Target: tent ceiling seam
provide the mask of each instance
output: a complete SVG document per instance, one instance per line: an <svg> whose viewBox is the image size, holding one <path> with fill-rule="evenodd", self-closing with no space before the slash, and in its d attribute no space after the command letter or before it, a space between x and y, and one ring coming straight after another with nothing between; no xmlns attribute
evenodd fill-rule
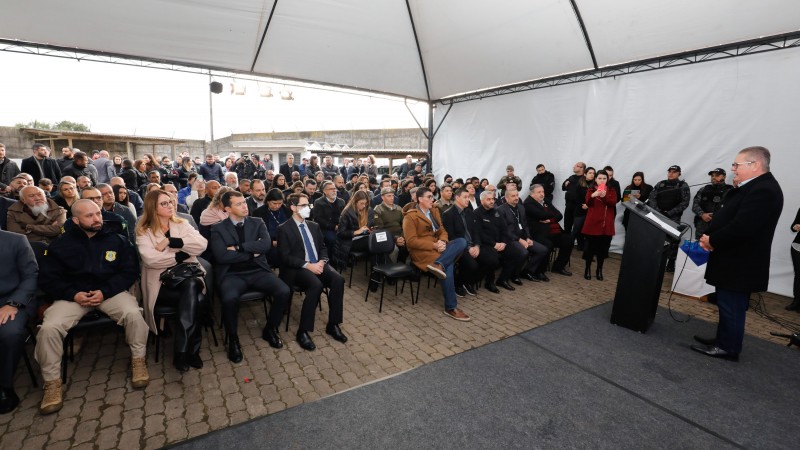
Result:
<svg viewBox="0 0 800 450"><path fill-rule="evenodd" d="M587 48L591 57L594 69L598 70L598 65L594 50L587 30L581 14L576 2L576 0L570 0L572 7L581 30L584 37Z"/></svg>
<svg viewBox="0 0 800 450"><path fill-rule="evenodd" d="M415 23L413 17L409 0L405 0L408 12L409 21L410 21L418 55L422 72L425 89L428 103L431 99L429 85L428 80L420 45L416 29Z"/></svg>
<svg viewBox="0 0 800 450"><path fill-rule="evenodd" d="M611 66L595 70L582 71L570 74L513 84L506 86L477 91L465 94L437 100L435 102L444 105L476 100L519 92L566 85L581 82L669 68L761 53L792 48L800 48L800 31L787 33L696 50L635 61Z"/></svg>
<svg viewBox="0 0 800 450"><path fill-rule="evenodd" d="M254 56L254 58L249 72L253 72L256 64L259 58L262 47L266 37L267 32L269 28L275 11L279 0L275 0L272 7L266 24L263 33L257 50Z"/></svg>

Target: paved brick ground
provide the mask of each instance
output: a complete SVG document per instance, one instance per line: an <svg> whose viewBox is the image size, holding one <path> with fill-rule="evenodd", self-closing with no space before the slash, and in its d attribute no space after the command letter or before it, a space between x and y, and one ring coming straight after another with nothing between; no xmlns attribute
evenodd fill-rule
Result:
<svg viewBox="0 0 800 450"><path fill-rule="evenodd" d="M303 351L292 338L296 332L301 294L295 295L289 333L281 332L287 345L281 350L273 350L259 336L265 320L261 303L242 305L240 335L245 361L234 365L227 360L223 346L214 347L207 332L202 353L206 367L180 375L171 366L171 342L167 343L166 363L155 363L149 354L150 384L144 391L131 389L128 373L129 356L122 333L111 332L87 337L69 370L65 406L59 413L43 417L36 412L42 390L33 388L22 364L17 375L16 390L24 401L14 413L0 416L0 449L119 448L123 449L156 448L340 392L555 321L612 299L619 262L613 258L607 263L606 282L586 281L581 277L583 262L572 258L573 277L551 275L551 283L527 283L513 293L504 291L499 296L480 289L478 296L459 299L460 306L472 316L472 322L462 324L443 315L440 289L423 280L420 302L412 307L407 291L395 298L392 290L385 300L383 314L378 314L377 295L371 294L369 303L364 302L365 275L357 272L352 289L346 289L344 330L351 340L345 345L332 340L323 332L328 310L317 314L317 331L311 334L318 348L315 352ZM672 310L716 322L716 308L704 302L676 295L671 298ZM750 313L747 322L747 333L782 344L784 340L769 336L770 331L786 331L766 318ZM764 304L770 314L799 323L800 315L782 310L789 300L776 295L764 295ZM661 304L666 307L670 294L663 290Z"/></svg>

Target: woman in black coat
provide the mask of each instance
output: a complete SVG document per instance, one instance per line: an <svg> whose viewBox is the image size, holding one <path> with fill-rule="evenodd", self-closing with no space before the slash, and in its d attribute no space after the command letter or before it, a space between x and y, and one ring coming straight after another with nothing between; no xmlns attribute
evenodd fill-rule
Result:
<svg viewBox="0 0 800 450"><path fill-rule="evenodd" d="M576 189L577 198L582 200L576 206L574 210L574 218L573 227L571 231L571 237L573 242L577 239L578 249L583 250L585 237L581 232L586 216L588 208L585 199L589 189L596 187L595 178L596 170L592 167L588 167L585 171L585 175L578 180L578 185Z"/></svg>
<svg viewBox="0 0 800 450"><path fill-rule="evenodd" d="M645 183L644 173L640 171L634 173L630 184L623 190L622 202L628 201L632 197L637 199L642 202L646 202L653 188L651 185ZM623 215L622 224L626 229L630 214L629 210L625 209Z"/></svg>
<svg viewBox="0 0 800 450"><path fill-rule="evenodd" d="M337 247L336 252L337 264L343 265L347 263L351 251L357 251L362 252L368 250L368 235L374 227L374 213L369 204L370 200L367 192L362 190L356 190L350 200L341 213L337 233Z"/></svg>

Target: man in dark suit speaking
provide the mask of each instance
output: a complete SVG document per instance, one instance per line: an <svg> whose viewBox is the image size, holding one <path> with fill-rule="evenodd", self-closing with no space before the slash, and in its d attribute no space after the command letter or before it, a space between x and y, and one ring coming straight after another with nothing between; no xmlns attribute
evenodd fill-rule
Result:
<svg viewBox="0 0 800 450"><path fill-rule="evenodd" d="M287 283L305 290L305 297L301 312L301 318L296 340L303 349L311 351L316 348L308 333L314 330L315 311L324 287L328 288L329 317L326 332L336 340L344 343L348 339L342 332L340 326L343 320L343 300L344 278L328 264L328 255L319 225L314 222L305 220L310 216L309 198L304 194L293 194L287 199L293 214L291 218L278 227L278 247L282 261L281 276Z"/></svg>
<svg viewBox="0 0 800 450"><path fill-rule="evenodd" d="M272 247L272 242L264 223L259 217L248 217L248 210L246 200L240 192L232 191L223 194L221 201L229 218L213 226L211 230L210 243L222 305L222 316L228 336L228 358L235 363L240 362L243 357L238 337L238 315L239 297L247 291L256 291L272 296L273 302L261 337L275 348L281 348L283 344L278 331L278 327L288 304L290 292L289 287L273 273L267 261L266 255Z"/></svg>
<svg viewBox="0 0 800 450"><path fill-rule="evenodd" d="M714 215L705 234L701 236L700 243L710 254L705 276L708 283L715 286L719 311L719 321L716 337L712 339L695 336L696 340L704 345L692 345L692 349L709 356L737 361L742 348L745 325L745 317L751 293L764 291L768 288L771 247L776 226L783 207L783 194L778 182L770 172L770 152L764 147L748 147L738 153L732 166L734 188L723 198L721 207Z"/></svg>

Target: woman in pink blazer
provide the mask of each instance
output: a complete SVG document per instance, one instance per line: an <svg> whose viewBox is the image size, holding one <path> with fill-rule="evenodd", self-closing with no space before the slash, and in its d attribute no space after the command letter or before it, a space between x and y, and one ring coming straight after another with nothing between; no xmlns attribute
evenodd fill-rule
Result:
<svg viewBox="0 0 800 450"><path fill-rule="evenodd" d="M205 288L202 280L192 279L185 280L176 288L165 288L160 281L160 275L166 270L182 262L198 262L197 257L207 248L207 240L186 221L175 216L176 206L171 196L165 191L159 189L150 192L145 196L143 214L136 227L136 241L142 263L142 274L141 278L144 304L144 318L153 333L158 334L158 329L153 313L156 302L163 302L176 305L179 311L178 329L175 331L173 364L181 372L188 371L190 367L201 368L203 363L199 355L202 328L199 318L201 310L200 294Z"/></svg>

